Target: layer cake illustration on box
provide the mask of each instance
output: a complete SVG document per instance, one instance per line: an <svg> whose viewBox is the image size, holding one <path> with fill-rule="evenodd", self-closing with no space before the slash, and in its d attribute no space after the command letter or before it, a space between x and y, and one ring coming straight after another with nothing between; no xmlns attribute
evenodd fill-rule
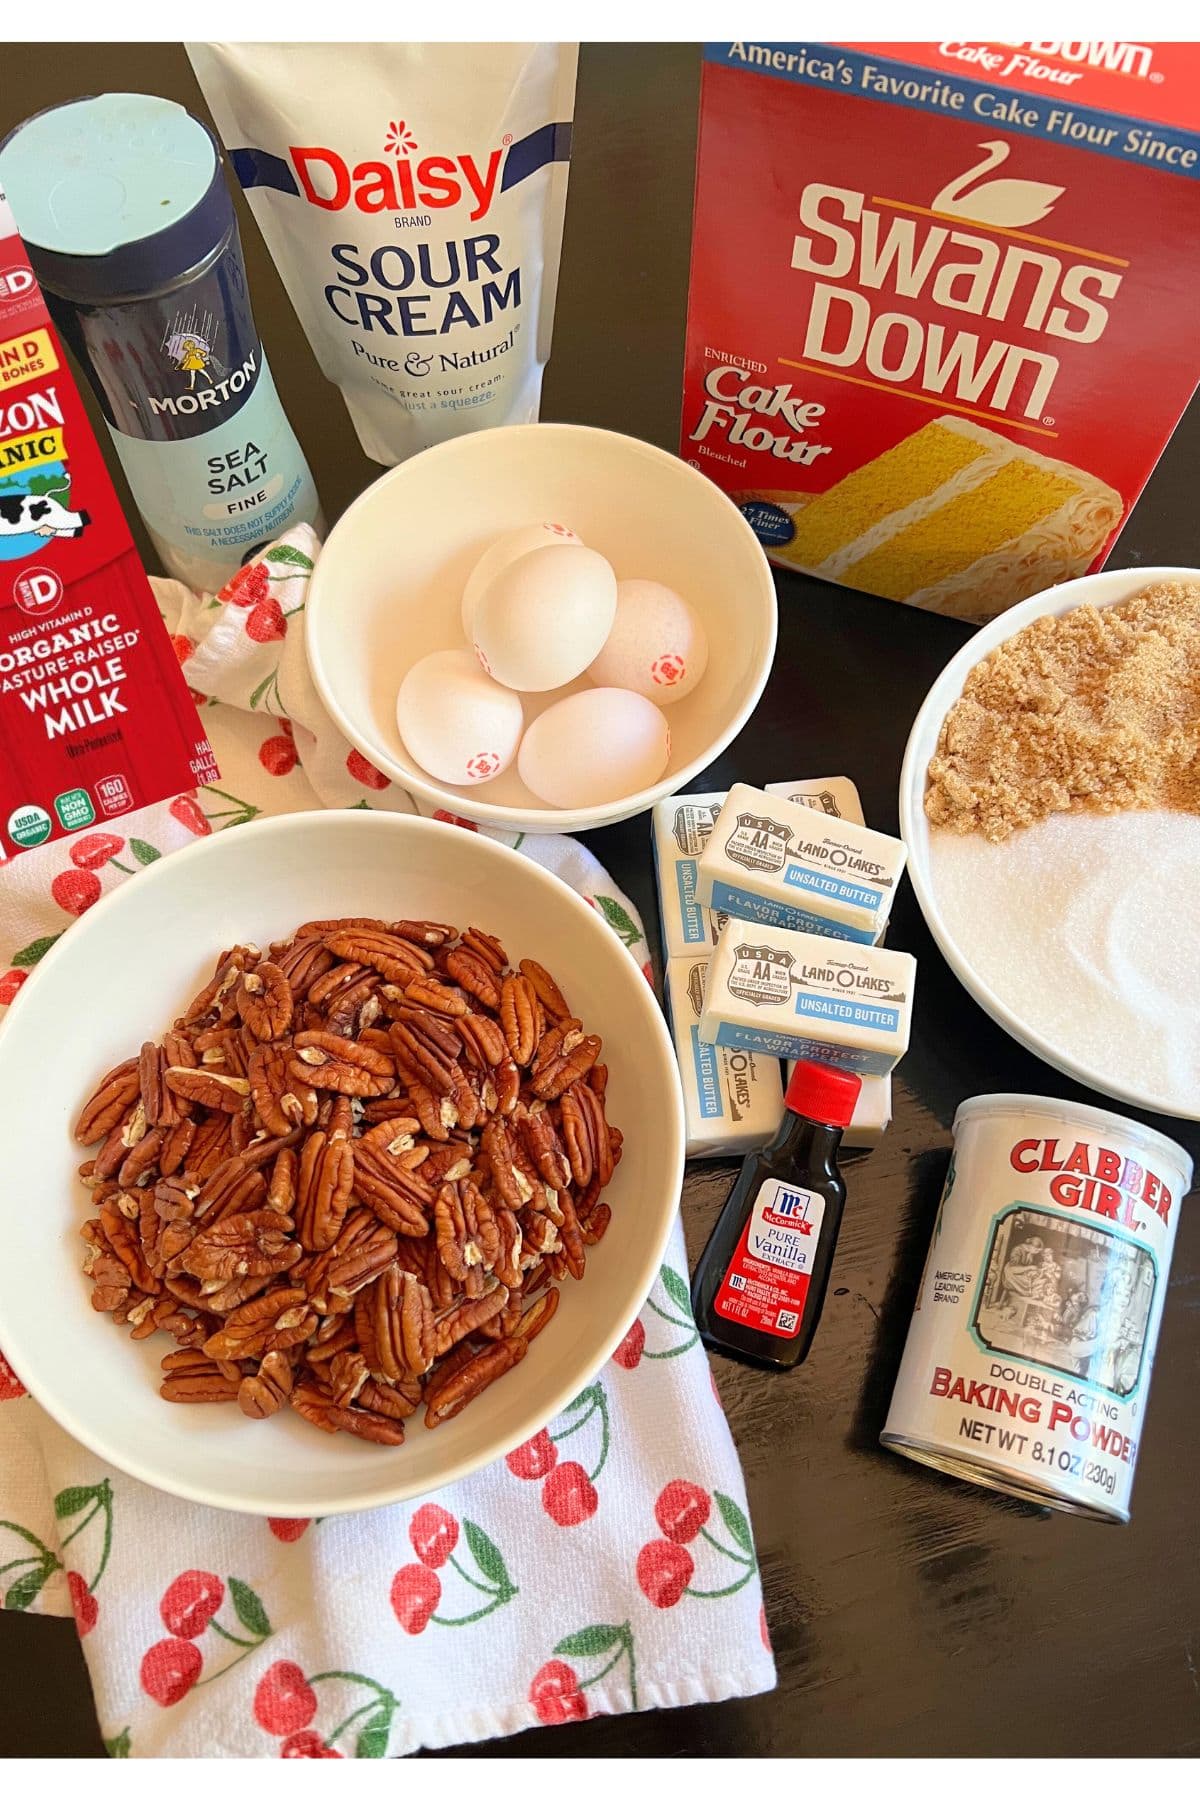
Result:
<svg viewBox="0 0 1200 1800"><path fill-rule="evenodd" d="M742 508L771 507L787 515L793 529L788 541L771 546L775 561L887 598L960 617L987 617L1050 585L1084 574L1122 517L1121 495L1093 475L966 420L947 413L927 423L816 496L754 488L732 495Z"/></svg>

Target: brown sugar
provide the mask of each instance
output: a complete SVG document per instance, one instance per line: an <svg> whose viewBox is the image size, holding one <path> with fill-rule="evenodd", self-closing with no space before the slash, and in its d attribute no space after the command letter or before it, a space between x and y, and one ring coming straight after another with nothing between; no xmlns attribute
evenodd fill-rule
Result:
<svg viewBox="0 0 1200 1800"><path fill-rule="evenodd" d="M991 841L1003 841L1017 829L1060 812L1172 809L1200 813L1200 585L1199 581L1162 582L1106 609L1084 604L1064 616L1039 618L988 655L970 674L959 699L946 715L929 768L924 810L932 824L963 834L980 832Z"/></svg>

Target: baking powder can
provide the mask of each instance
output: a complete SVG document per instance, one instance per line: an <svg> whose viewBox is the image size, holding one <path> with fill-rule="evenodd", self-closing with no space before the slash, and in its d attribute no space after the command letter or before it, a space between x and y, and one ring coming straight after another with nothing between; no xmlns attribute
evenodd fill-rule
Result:
<svg viewBox="0 0 1200 1800"><path fill-rule="evenodd" d="M1130 1498L1181 1201L1192 1183L1192 1158L1160 1132L1100 1109L1035 1096L999 1094L968 1099L955 1113L953 1149L908 1337L881 1442L890 1449L958 1477L1061 1510L1124 1524L1130 1518Z"/></svg>

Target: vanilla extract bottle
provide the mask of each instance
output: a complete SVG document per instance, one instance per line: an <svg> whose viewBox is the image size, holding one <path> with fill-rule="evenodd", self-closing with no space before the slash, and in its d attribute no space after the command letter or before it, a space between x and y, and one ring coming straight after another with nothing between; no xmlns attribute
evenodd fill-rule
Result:
<svg viewBox="0 0 1200 1800"><path fill-rule="evenodd" d="M850 1122L862 1083L856 1074L811 1061L797 1062L787 1088L783 1122L771 1143L747 1157L696 1270L692 1286L692 1306L702 1338L714 1350L773 1369L791 1369L806 1358L819 1323L847 1195L836 1158L843 1131Z"/></svg>

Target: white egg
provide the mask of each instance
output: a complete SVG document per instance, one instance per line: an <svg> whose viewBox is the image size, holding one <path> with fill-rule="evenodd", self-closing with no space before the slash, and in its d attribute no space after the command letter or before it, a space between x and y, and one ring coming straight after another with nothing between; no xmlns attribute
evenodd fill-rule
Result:
<svg viewBox="0 0 1200 1800"><path fill-rule="evenodd" d="M501 570L486 587L475 608L473 642L483 668L504 686L527 692L540 692L562 686L583 673L601 650L611 630L616 608L617 582L610 565L599 553L582 546L541 547L524 554Z"/></svg>
<svg viewBox="0 0 1200 1800"><path fill-rule="evenodd" d="M617 688L591 688L558 701L530 723L522 740L518 756L518 770L527 787L541 800L555 808L576 809L620 800L655 783L666 769L670 754L670 732L666 718L656 705L637 693Z"/></svg>
<svg viewBox="0 0 1200 1800"><path fill-rule="evenodd" d="M698 685L708 665L707 635L694 609L673 589L653 580L634 579L619 581L614 625L602 650L588 670L589 678L599 685L629 688L664 706L682 698Z"/></svg>
<svg viewBox="0 0 1200 1800"><path fill-rule="evenodd" d="M518 557L538 548L581 544L582 540L570 527L554 522L543 522L515 528L496 538L482 554L467 581L462 598L462 623L468 640L472 639L475 608L485 588L502 569Z"/></svg>
<svg viewBox="0 0 1200 1800"><path fill-rule="evenodd" d="M404 677L397 700L397 721L403 742L416 762L436 780L463 787L485 783L508 768L515 758L525 721L520 696L488 678L469 649L434 652L416 663Z"/></svg>

